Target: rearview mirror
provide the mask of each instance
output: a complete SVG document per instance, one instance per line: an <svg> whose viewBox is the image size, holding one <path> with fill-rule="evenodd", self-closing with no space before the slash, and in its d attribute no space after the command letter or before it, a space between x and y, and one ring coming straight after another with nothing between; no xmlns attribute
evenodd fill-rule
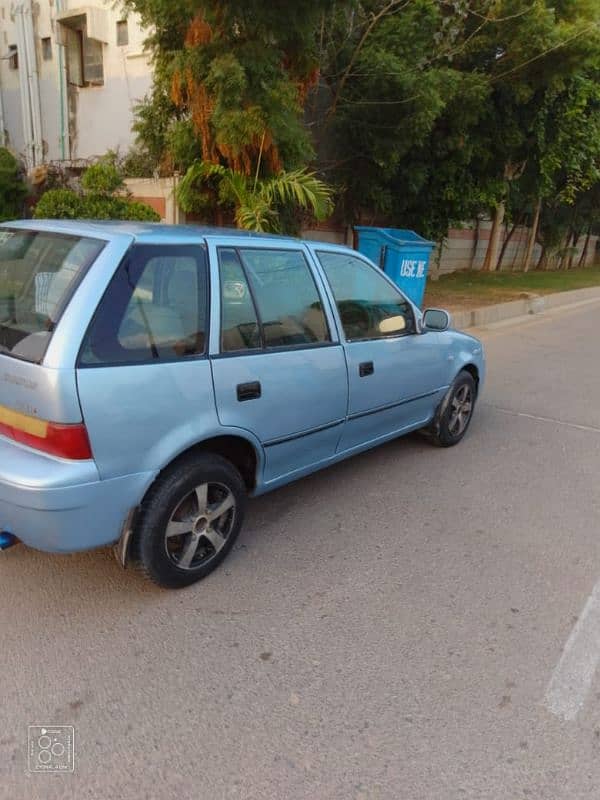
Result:
<svg viewBox="0 0 600 800"><path fill-rule="evenodd" d="M437 309L431 308L424 311L422 319L422 325L424 330L441 331L445 331L450 327L451 321L450 313L442 309Z"/></svg>

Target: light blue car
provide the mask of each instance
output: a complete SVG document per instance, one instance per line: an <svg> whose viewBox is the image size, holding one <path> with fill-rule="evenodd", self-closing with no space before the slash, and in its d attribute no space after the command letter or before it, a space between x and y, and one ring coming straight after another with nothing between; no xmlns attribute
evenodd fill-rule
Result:
<svg viewBox="0 0 600 800"><path fill-rule="evenodd" d="M480 341L450 329L448 314L439 310L419 311L377 267L351 249L333 245L219 229L116 223L25 221L0 226L0 548L18 542L49 552L68 552L112 544L122 565L133 564L162 587L183 587L207 575L227 556L241 528L247 496L259 495L404 433L423 428L437 445L454 445L465 435L484 379L484 358Z"/></svg>

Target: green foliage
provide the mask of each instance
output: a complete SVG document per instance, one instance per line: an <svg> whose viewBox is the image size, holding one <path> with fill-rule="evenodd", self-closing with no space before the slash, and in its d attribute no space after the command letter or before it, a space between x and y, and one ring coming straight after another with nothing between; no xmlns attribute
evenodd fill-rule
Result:
<svg viewBox="0 0 600 800"><path fill-rule="evenodd" d="M281 232L284 227L292 226L290 218L283 210L307 210L320 220L331 214L333 206L331 188L312 173L305 170L286 171L265 179L248 177L223 166L198 161L187 171L178 188L178 199L185 212L205 210L211 201L225 208L233 208L237 225L241 228L259 232Z"/></svg>
<svg viewBox="0 0 600 800"><path fill-rule="evenodd" d="M157 170L156 164L148 151L135 145L123 156L119 160L119 167L124 178L151 178Z"/></svg>
<svg viewBox="0 0 600 800"><path fill-rule="evenodd" d="M574 75L559 88L546 93L536 129L538 151L539 191L542 196L570 205L574 203L579 193L587 191L591 186L600 181L600 70L586 70Z"/></svg>
<svg viewBox="0 0 600 800"><path fill-rule="evenodd" d="M19 164L12 154L4 148L0 148L0 221L11 220L22 216L24 199L27 195L27 188Z"/></svg>
<svg viewBox="0 0 600 800"><path fill-rule="evenodd" d="M84 208L82 196L70 189L64 188L56 188L47 190L40 198L35 207L33 216L37 219L76 219L84 217Z"/></svg>
<svg viewBox="0 0 600 800"><path fill-rule="evenodd" d="M189 120L175 120L171 124L166 132L165 139L165 145L169 158L171 164L174 171L185 172L192 163L198 158L200 150L198 142L192 125Z"/></svg>
<svg viewBox="0 0 600 800"><path fill-rule="evenodd" d="M156 222L160 222L160 215L152 208L148 205L142 202L129 200L120 218L135 221Z"/></svg>
<svg viewBox="0 0 600 800"><path fill-rule="evenodd" d="M170 126L177 117L176 109L168 96L168 91L164 79L159 78L160 73L157 73L152 93L144 98L135 108L135 117L133 129L136 134L139 151L145 154L152 167L152 171L159 170L167 152L166 137Z"/></svg>
<svg viewBox="0 0 600 800"><path fill-rule="evenodd" d="M450 226L505 208L507 221L529 221L540 197L543 202L539 239L549 251L562 248L567 234L573 239L597 220L600 173L600 0L341 0L335 4L321 0L263 2L258 0L127 0L150 30L156 70L153 91L137 109L136 131L147 160L164 175L176 170L187 174L180 193L184 208L207 217L234 212L238 224L255 229L293 229L309 199L267 193L264 181L307 168L316 154L319 171L339 187L339 212L350 222L384 218L388 224L414 228L430 238L442 239ZM230 170L226 181L220 172L198 172L198 162Z"/></svg>
<svg viewBox="0 0 600 800"><path fill-rule="evenodd" d="M257 0L237 0L226 4L216 0L128 0L127 5L141 15L143 23L153 31L149 42L155 54L155 79L152 93L137 109L136 131L140 141L161 168L184 171L198 158L227 166L252 175L261 151L261 172L275 174L285 167L295 169L306 165L313 155L310 136L303 119L303 106L308 88L316 80L318 69L318 48L315 34L329 5L325 0L299 0L292 4L277 0L274 5Z"/></svg>
<svg viewBox="0 0 600 800"><path fill-rule="evenodd" d="M87 168L81 178L81 185L85 193L92 193L101 196L108 196L112 195L117 191L123 188L123 178L116 163L112 160L101 160Z"/></svg>
<svg viewBox="0 0 600 800"><path fill-rule="evenodd" d="M324 43L324 79L330 90L327 135L321 137L320 155L339 183L346 186L345 213L351 220L374 211L385 214L392 224L416 228L430 237L441 238L450 226L507 203L508 218L527 216L540 195L553 204L570 203L598 179L600 137L597 125L600 51L599 0L567 0L558 3L547 0L457 0L451 4L428 0L416 0L410 3L372 0L356 4L351 15L339 5L330 15Z"/></svg>
<svg viewBox="0 0 600 800"><path fill-rule="evenodd" d="M122 174L117 166L114 154L88 168L81 178L82 192L67 188L53 188L42 194L35 207L34 217L40 219L60 219L133 220L159 222L161 217L150 207L142 203L130 200L126 194L121 193L124 187Z"/></svg>

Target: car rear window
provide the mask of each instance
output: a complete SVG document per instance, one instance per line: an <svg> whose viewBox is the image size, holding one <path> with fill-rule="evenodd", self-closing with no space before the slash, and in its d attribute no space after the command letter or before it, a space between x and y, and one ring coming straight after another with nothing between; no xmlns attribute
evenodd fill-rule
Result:
<svg viewBox="0 0 600 800"><path fill-rule="evenodd" d="M41 362L53 332L78 283L104 246L104 242L92 238L49 232L4 228L0 228L0 353L36 363Z"/></svg>

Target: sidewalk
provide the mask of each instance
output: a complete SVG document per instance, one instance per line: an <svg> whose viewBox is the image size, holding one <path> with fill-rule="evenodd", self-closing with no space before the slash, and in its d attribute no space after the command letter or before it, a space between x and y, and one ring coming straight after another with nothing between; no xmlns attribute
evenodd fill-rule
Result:
<svg viewBox="0 0 600 800"><path fill-rule="evenodd" d="M587 304L600 300L600 287L594 287L542 295L529 294L528 296L518 300L452 312L452 325L458 329L465 329L473 327L480 327L534 314L542 313L546 310L564 307Z"/></svg>

